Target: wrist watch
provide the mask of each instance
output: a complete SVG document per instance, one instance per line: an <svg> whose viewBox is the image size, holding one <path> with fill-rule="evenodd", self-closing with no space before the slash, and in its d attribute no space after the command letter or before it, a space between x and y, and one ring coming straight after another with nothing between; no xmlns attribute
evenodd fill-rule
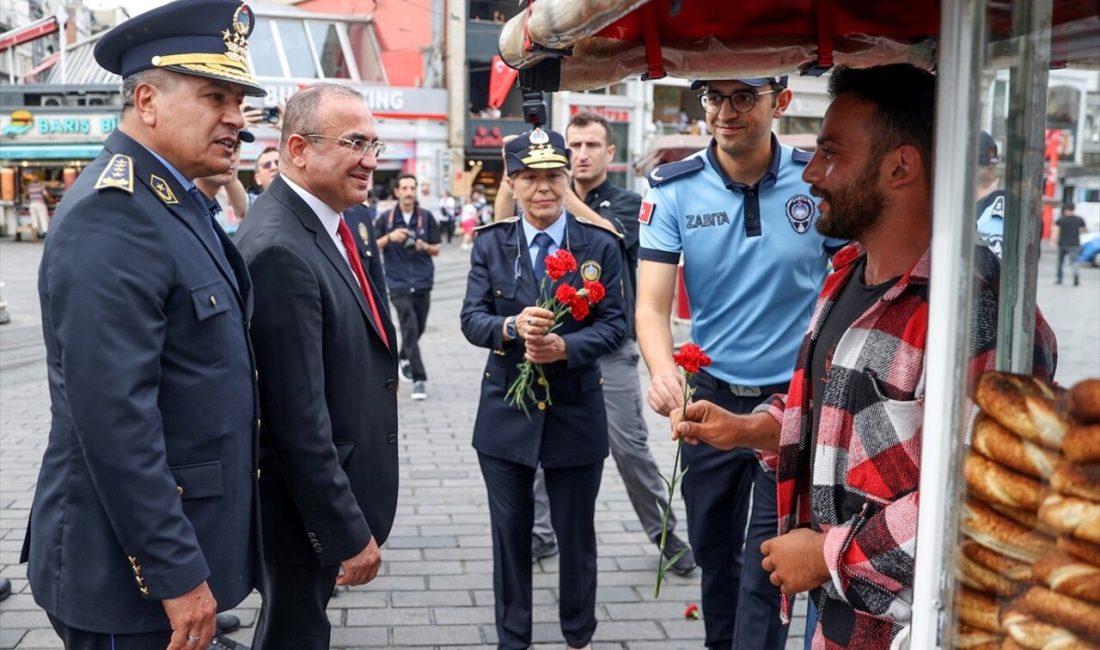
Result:
<svg viewBox="0 0 1100 650"><path fill-rule="evenodd" d="M514 339L518 338L517 336L516 321L516 316L511 316L506 319L505 325L505 330L507 335L510 339Z"/></svg>

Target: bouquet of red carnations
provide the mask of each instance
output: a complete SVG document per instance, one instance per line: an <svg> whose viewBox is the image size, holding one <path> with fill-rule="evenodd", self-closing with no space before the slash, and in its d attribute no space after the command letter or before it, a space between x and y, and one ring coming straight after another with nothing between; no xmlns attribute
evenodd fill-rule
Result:
<svg viewBox="0 0 1100 650"><path fill-rule="evenodd" d="M564 316L568 313L579 322L588 317L592 305L599 303L607 295L604 286L598 281L584 281L582 288L578 289L567 282L562 282L563 278L577 270L576 260L568 250L560 249L553 254L546 257L546 275L540 279L539 295L548 297L540 300L535 306L554 312L554 324L548 331L552 332L561 326ZM541 411L551 404L550 387L542 366L526 359L518 366L520 374L508 389L505 398L508 403L519 408L530 418L529 406L534 403ZM535 389L535 383L541 388L538 395Z"/></svg>

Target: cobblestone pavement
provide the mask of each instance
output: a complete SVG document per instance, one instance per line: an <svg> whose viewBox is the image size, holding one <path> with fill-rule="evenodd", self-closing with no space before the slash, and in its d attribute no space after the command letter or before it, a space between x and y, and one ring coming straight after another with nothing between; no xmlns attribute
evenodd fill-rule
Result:
<svg viewBox="0 0 1100 650"><path fill-rule="evenodd" d="M422 341L429 377L427 402L411 402L408 383L401 386L401 492L395 528L384 549L381 576L369 586L340 591L329 607L334 648L447 648L492 647L496 640L493 625L490 536L484 487L470 440L485 352L466 343L458 328L458 313L467 273L467 254L455 243L440 254L428 330ZM0 330L0 575L12 579L14 594L0 605L0 649L61 648L43 613L34 603L25 578L25 567L17 564L42 451L48 433L49 409L35 280L42 244L5 241L0 242L0 293L13 319ZM642 533L613 464L608 459L597 508L599 552L597 649L665 650L702 647L703 623L682 618L685 606L698 601L699 571L686 579L671 575L658 602L651 597L657 551ZM1064 382L1100 374L1100 270L1083 269L1081 287L1053 286L1053 255L1045 254L1040 272L1040 305L1058 332L1061 351L1059 378ZM564 648L557 622L557 561L551 557L534 568L535 648ZM670 466L675 448L666 434L667 422L647 411L654 453L663 472ZM254 593L235 611L245 626L232 637L246 643L251 640L259 599ZM802 648L802 617L793 622L788 648Z"/></svg>

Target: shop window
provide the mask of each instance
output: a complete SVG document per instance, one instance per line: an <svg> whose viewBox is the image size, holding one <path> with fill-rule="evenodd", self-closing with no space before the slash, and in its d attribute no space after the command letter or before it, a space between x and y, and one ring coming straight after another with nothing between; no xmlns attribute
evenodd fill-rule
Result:
<svg viewBox="0 0 1100 650"><path fill-rule="evenodd" d="M286 77L281 65L271 21L263 18L259 18L249 38L249 49L253 70L258 77Z"/></svg>
<svg viewBox="0 0 1100 650"><path fill-rule="evenodd" d="M312 21L306 21L322 71L322 76L329 78L349 79L353 77L349 68L349 61L345 55L336 23Z"/></svg>
<svg viewBox="0 0 1100 650"><path fill-rule="evenodd" d="M303 22L295 20L277 20L276 24L286 57L291 77L300 78L315 78L319 77Z"/></svg>

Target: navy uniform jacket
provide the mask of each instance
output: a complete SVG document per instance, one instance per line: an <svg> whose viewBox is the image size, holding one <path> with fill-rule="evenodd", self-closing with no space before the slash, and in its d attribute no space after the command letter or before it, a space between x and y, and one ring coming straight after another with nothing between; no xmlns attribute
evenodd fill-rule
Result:
<svg viewBox="0 0 1100 650"><path fill-rule="evenodd" d="M253 589L259 567L258 512L255 485L258 401L247 329L251 311L251 288L243 259L219 228L215 231L174 175L141 145L117 130L65 195L57 211L39 270L39 288L53 418L23 549L35 602L67 625L103 634L153 632L170 628L160 600L184 594L207 579L220 609L235 607Z"/></svg>
<svg viewBox="0 0 1100 650"><path fill-rule="evenodd" d="M473 445L480 453L533 467L540 463L545 467L573 467L598 462L608 456L607 426L599 358L620 347L627 332L622 291L622 251L618 240L600 227L582 222L567 213L566 245L582 268L586 262L595 262L602 269L599 280L607 289L605 299L593 307L588 318L580 324L567 313L557 333L565 340L568 359L545 366L553 404L542 411L531 404L530 419L517 407L505 402L506 391L518 374L518 367L526 352L522 338L504 343L502 329L506 317L515 315L538 301L538 289L520 219L501 221L482 228L474 242L466 296L461 312L462 332L472 344L491 349L483 376L479 407L474 430ZM581 289L583 282L579 271L566 276L563 280Z"/></svg>
<svg viewBox="0 0 1100 650"><path fill-rule="evenodd" d="M382 299L378 309L385 309L388 304L388 288L383 266L382 257L377 245L377 234L374 227L376 216L376 208L363 205L359 205L344 211L343 215L350 228L363 261L364 271L381 295Z"/></svg>
<svg viewBox="0 0 1100 650"><path fill-rule="evenodd" d="M373 536L380 546L388 536L396 510L398 483L397 357L384 344L370 316L370 308L349 265L314 212L280 175L256 202L235 238L248 263L255 287L255 316L252 331L260 373L260 395L265 420L260 439L261 469L260 490L265 557L268 561L299 566L332 566L359 553ZM394 345L397 335L376 290L374 296L388 340Z"/></svg>

